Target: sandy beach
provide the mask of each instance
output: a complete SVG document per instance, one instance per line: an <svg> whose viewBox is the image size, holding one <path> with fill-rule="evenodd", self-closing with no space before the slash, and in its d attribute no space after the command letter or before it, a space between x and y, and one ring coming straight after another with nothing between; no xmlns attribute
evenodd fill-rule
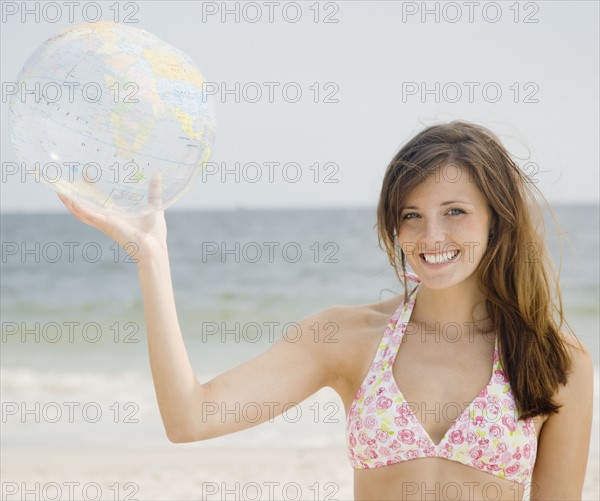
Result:
<svg viewBox="0 0 600 501"><path fill-rule="evenodd" d="M47 489L45 499L54 499L57 485L62 489L62 496L56 499L107 499L169 500L300 499L352 499L352 472L343 449L250 449L206 448L174 445L163 449L133 450L96 449L64 451L41 449L2 451L3 500L25 499L22 482L31 493L27 499L44 499L43 490ZM70 483L72 483L74 496L68 497ZM36 487L40 496L32 495ZM20 489L11 496L11 489ZM101 497L96 497L96 492L101 493Z"/></svg>
<svg viewBox="0 0 600 501"><path fill-rule="evenodd" d="M276 499L329 500L351 500L353 493L352 471L343 448L289 449L214 448L203 444L176 444L162 448L130 450L91 448L85 450L31 449L20 448L4 450L1 455L2 499L9 500L25 499L180 500L272 500ZM599 500L599 464L597 455L588 465L583 500Z"/></svg>

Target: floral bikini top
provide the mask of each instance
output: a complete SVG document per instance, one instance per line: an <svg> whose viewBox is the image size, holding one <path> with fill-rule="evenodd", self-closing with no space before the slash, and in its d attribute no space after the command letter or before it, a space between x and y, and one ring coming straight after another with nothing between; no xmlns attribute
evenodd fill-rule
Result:
<svg viewBox="0 0 600 501"><path fill-rule="evenodd" d="M458 462L499 477L523 484L529 483L533 472L537 450L537 441L533 417L519 422L513 394L499 359L497 336L494 351L492 375L487 385L462 413L447 431L438 444L434 443L415 415L397 385L393 376L392 368L415 303L417 285L413 290L414 296L406 304L402 303L391 318L385 330L370 369L353 401L347 418L346 431L349 459L354 469L376 468L425 457L437 457ZM407 273L407 278L419 284L420 279L412 273Z"/></svg>

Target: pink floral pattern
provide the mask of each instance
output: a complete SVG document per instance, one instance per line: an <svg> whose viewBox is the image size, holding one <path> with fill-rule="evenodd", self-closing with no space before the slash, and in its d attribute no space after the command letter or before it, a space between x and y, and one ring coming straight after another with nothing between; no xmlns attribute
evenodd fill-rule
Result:
<svg viewBox="0 0 600 501"><path fill-rule="evenodd" d="M395 382L392 373L393 364L414 306L417 286L406 305L401 304L389 321L370 369L353 401L347 419L346 432L349 459L354 469L382 467L404 461L426 457L439 457L458 462L496 476L523 484L530 482L536 458L537 441L533 418L519 422L514 400L507 377L501 367L496 338L492 376L488 384L450 427L439 444L435 444L414 414ZM418 283L420 279L410 272L406 278Z"/></svg>

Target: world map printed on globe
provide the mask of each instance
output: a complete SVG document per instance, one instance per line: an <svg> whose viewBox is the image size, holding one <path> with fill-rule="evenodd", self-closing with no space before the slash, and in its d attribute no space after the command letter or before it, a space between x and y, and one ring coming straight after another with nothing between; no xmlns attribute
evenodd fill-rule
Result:
<svg viewBox="0 0 600 501"><path fill-rule="evenodd" d="M214 110L208 97L203 91L204 79L192 60L184 53L146 31L123 24L102 21L74 26L45 41L26 62L17 80L18 86L10 101L10 123L11 137L19 159L29 171L34 170L41 181L85 206L104 213L144 214L157 208L148 204L148 185L153 176L160 172L162 183L162 208L172 205L192 186L202 166L210 157L215 125Z"/></svg>

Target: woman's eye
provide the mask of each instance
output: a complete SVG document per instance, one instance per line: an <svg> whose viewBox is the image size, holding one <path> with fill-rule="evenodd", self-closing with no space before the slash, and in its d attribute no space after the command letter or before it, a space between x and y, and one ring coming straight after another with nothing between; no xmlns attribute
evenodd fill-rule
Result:
<svg viewBox="0 0 600 501"><path fill-rule="evenodd" d="M407 213L401 218L404 219L415 219L412 217L408 217L411 216L418 216L418 214L416 213ZM448 211L449 213L453 211L457 211L456 215L465 214L465 213L462 209L454 208Z"/></svg>

